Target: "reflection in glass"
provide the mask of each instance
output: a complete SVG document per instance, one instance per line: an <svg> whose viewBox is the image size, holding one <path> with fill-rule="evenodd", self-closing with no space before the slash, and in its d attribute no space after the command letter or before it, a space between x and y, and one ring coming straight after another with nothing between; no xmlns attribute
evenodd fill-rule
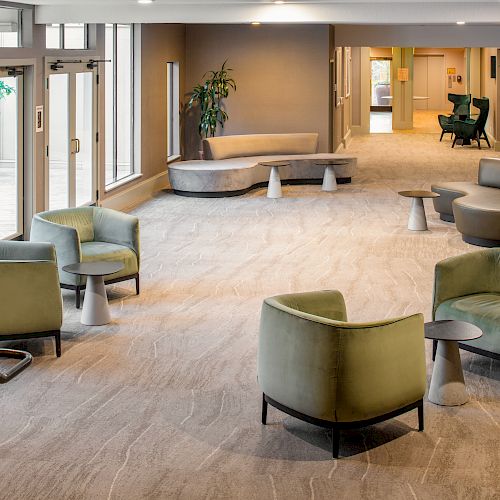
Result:
<svg viewBox="0 0 500 500"><path fill-rule="evenodd" d="M49 209L69 208L69 180L68 176L69 172L69 74L54 74L49 76L49 196Z"/></svg>
<svg viewBox="0 0 500 500"><path fill-rule="evenodd" d="M18 140L18 127L17 123L18 107L18 101L17 82L15 77L0 78L0 238L4 238L18 233L18 197L22 194L18 192L18 174L19 170L17 154Z"/></svg>

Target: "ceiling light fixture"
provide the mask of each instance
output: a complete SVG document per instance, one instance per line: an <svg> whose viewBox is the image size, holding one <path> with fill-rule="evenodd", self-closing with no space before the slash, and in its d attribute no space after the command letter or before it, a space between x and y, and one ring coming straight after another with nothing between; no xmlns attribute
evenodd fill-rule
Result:
<svg viewBox="0 0 500 500"><path fill-rule="evenodd" d="M279 5L286 3L282 0L275 0L274 3L278 5Z"/></svg>
<svg viewBox="0 0 500 500"><path fill-rule="evenodd" d="M464 25L466 24L465 21L457 21L456 24L459 25Z"/></svg>
<svg viewBox="0 0 500 500"><path fill-rule="evenodd" d="M138 0L136 1L140 4L149 4L153 3L154 0Z"/></svg>
<svg viewBox="0 0 500 500"><path fill-rule="evenodd" d="M254 26L259 25L261 24L261 22L255 21L254 21L250 23L252 24L250 25L256 25Z"/></svg>

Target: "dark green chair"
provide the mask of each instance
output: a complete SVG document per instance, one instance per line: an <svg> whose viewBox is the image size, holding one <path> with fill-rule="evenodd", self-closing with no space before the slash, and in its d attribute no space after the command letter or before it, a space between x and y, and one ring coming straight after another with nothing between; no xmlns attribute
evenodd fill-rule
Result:
<svg viewBox="0 0 500 500"><path fill-rule="evenodd" d="M448 96L448 100L454 104L453 110L452 114L448 116L444 115L438 115L438 120L440 125L442 129L440 140L441 142L445 133L450 133L453 137L454 130L453 125L456 118L457 120L459 116L465 116L469 117L470 112L471 94L465 95L449 93Z"/></svg>
<svg viewBox="0 0 500 500"><path fill-rule="evenodd" d="M455 135L452 146L453 148L457 140L462 139L462 145L467 145L471 143L471 141L477 141L479 150L481 147L480 141L485 139L490 149L491 147L485 131L485 127L489 112L489 99L484 97L479 99L474 97L473 101L473 105L480 110L477 120L455 120L453 126L453 131Z"/></svg>

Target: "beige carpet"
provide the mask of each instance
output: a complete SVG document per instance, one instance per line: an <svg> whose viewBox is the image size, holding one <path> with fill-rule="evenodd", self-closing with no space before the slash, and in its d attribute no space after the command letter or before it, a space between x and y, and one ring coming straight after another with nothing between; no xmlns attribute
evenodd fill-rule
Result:
<svg viewBox="0 0 500 500"><path fill-rule="evenodd" d="M143 259L141 296L133 296L133 283L112 287L110 295L114 323L104 327L82 327L70 293L66 292L62 358L55 359L50 342L31 341L27 346L37 355L33 365L9 383L0 387L0 499L127 499L150 498L300 499L304 498L459 499L498 499L500 471L500 362L463 352L461 357L472 401L460 408L442 408L426 402L426 431L416 432L417 417L414 412L376 426L342 434L341 460L331 460L329 433L270 409L268 427L260 425L260 394L256 379L256 354L260 303L265 296L291 291L338 288L345 294L350 320L377 319L422 311L430 319L434 263L443 258L478 249L463 243L453 224L442 223L427 204L431 231L417 234L406 230L409 200L396 196L399 189L428 188L433 180L475 179L479 157L492 152L468 148L450 149L449 139L440 144L436 135L394 134L355 138L349 151L359 155L359 172L351 185L341 186L336 194L321 193L320 186L284 187L284 199L268 200L262 188L243 197L224 199L192 199L164 193L134 211L141 219Z"/></svg>

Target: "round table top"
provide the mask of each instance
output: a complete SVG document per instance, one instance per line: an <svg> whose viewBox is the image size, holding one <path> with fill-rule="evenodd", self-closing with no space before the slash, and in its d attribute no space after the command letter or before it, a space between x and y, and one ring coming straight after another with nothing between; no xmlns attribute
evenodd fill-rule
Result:
<svg viewBox="0 0 500 500"><path fill-rule="evenodd" d="M345 160L326 159L324 160L319 160L315 161L315 165L321 165L325 166L332 165L345 165L349 163L349 162Z"/></svg>
<svg viewBox="0 0 500 500"><path fill-rule="evenodd" d="M409 190L405 191L402 191L398 192L399 195L404 197L421 198L436 198L440 196L438 193L430 192L432 191L418 190Z"/></svg>
<svg viewBox="0 0 500 500"><path fill-rule="evenodd" d="M103 276L113 274L120 271L124 268L124 264L120 262L110 261L97 261L95 262L77 263L64 266L63 269L64 271L69 273L78 275L95 276Z"/></svg>
<svg viewBox="0 0 500 500"><path fill-rule="evenodd" d="M270 167L280 167L289 166L291 162L287 161L268 161L266 162L260 162L259 165Z"/></svg>
<svg viewBox="0 0 500 500"><path fill-rule="evenodd" d="M481 329L474 325L463 321L451 320L440 320L431 322L425 323L424 327L425 331L425 338L429 339L438 340L460 341L464 341L476 339L483 335Z"/></svg>

